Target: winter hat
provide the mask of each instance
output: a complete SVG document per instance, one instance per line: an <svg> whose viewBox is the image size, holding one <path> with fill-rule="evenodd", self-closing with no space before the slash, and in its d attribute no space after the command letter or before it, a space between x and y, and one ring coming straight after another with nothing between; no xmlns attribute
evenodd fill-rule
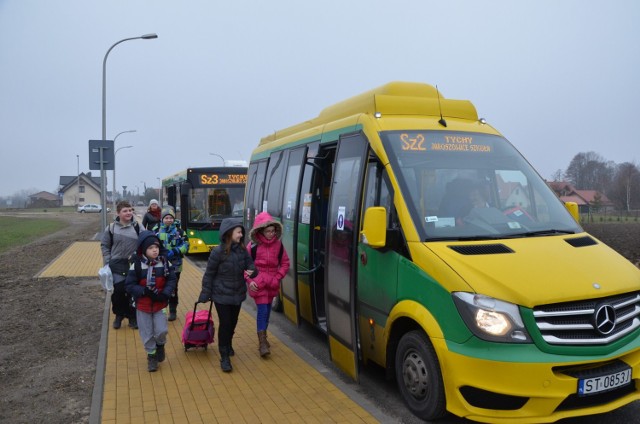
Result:
<svg viewBox="0 0 640 424"><path fill-rule="evenodd" d="M154 199L151 199L149 203L149 207L154 204L159 205L159 204L158 200Z"/></svg>
<svg viewBox="0 0 640 424"><path fill-rule="evenodd" d="M138 247L137 251L139 255L145 255L147 250L150 246L155 244L159 247L161 246L161 242L157 236L153 231L146 230L141 232L140 233L138 239Z"/></svg>
<svg viewBox="0 0 640 424"><path fill-rule="evenodd" d="M164 219L165 216L170 215L175 219L175 212L172 206L166 206L162 208L161 217L161 219Z"/></svg>
<svg viewBox="0 0 640 424"><path fill-rule="evenodd" d="M276 233L276 238L279 239L281 238L283 232L283 228L281 223L273 218L268 212L260 212L256 217L253 226L254 227L250 230L249 237L253 244L259 243L259 240L257 240L257 234L265 228L270 226L274 226Z"/></svg>
<svg viewBox="0 0 640 424"><path fill-rule="evenodd" d="M221 235L221 240L226 240L227 232L229 235L231 231L237 227L241 227L243 235L243 240L244 238L245 232L243 224L241 218L226 218L221 221L219 232Z"/></svg>

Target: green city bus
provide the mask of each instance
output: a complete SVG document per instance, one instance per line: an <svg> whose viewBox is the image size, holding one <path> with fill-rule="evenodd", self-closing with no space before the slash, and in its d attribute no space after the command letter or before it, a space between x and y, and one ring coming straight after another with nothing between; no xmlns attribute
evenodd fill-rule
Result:
<svg viewBox="0 0 640 424"><path fill-rule="evenodd" d="M174 207L181 226L189 238L189 254L207 253L219 243L219 229L222 219L230 217L242 217L244 208L243 203L247 172L247 166L235 167L210 167L190 168L167 177L162 180L163 194L163 205L167 204Z"/></svg>
<svg viewBox="0 0 640 424"><path fill-rule="evenodd" d="M332 362L357 381L360 366L372 363L381 366L396 382L407 407L416 415L428 421L448 413L482 422L552 422L563 418L607 412L640 399L640 269L581 228L575 203L563 204L512 144L478 115L471 101L445 99L433 85L393 82L326 108L315 118L263 137L252 153L247 178L245 221L249 229L257 213L265 210L283 223L283 242L293 265L280 286L284 313L296 325L305 320L326 333Z"/></svg>

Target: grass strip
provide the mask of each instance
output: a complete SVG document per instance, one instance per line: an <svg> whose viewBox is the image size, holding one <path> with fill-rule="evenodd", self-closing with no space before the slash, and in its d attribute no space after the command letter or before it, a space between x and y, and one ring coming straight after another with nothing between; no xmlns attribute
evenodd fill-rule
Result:
<svg viewBox="0 0 640 424"><path fill-rule="evenodd" d="M37 239L60 230L68 225L66 222L57 219L39 218L28 218L5 216L0 216L0 253L1 253L13 247L27 244Z"/></svg>

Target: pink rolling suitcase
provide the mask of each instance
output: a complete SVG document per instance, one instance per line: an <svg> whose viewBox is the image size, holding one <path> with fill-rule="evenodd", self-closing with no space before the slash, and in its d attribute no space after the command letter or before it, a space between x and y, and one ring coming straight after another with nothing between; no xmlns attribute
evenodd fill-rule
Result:
<svg viewBox="0 0 640 424"><path fill-rule="evenodd" d="M185 322L182 334L182 342L184 346L185 352L191 348L203 347L206 351L208 345L214 342L215 329L212 317L212 312L213 302L210 303L209 310L197 310L198 303L196 301L193 311L187 312L185 318Z"/></svg>

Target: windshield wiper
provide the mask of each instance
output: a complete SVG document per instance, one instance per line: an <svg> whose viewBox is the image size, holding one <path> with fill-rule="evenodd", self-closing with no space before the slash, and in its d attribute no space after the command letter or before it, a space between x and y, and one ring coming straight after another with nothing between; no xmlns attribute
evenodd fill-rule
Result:
<svg viewBox="0 0 640 424"><path fill-rule="evenodd" d="M561 234L575 234L574 231L567 230L549 229L545 229L547 230L531 231L532 232L519 233L508 235L511 237L532 237L545 236Z"/></svg>
<svg viewBox="0 0 640 424"><path fill-rule="evenodd" d="M481 236L476 236L454 237L443 237L429 238L425 240L425 242L444 241L474 241L493 240L497 240L507 238L505 235L495 236Z"/></svg>

